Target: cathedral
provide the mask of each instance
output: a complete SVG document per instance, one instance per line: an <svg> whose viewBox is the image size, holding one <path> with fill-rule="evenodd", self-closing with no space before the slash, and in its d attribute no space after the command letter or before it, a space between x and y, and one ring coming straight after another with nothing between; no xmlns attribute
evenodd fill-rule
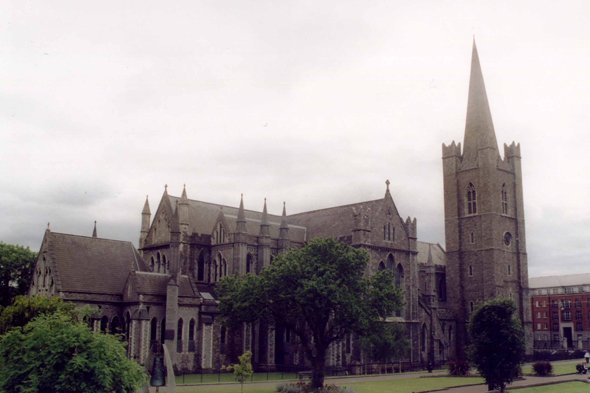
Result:
<svg viewBox="0 0 590 393"><path fill-rule="evenodd" d="M216 283L227 275L257 274L272 262L275 256L291 248L302 247L310 238L333 237L348 245L366 250L371 258L364 274L371 275L380 270L390 269L405 295L405 307L386 321L403 324L412 347L406 361L424 364L464 356L467 343L466 324L478 303L499 297L514 299L527 336L527 343L532 349L532 328L529 296L520 145L504 145L504 157L500 156L475 42L473 48L464 143L442 145L446 251L441 245L417 241L417 218L402 218L390 193L388 180L381 199L288 215L285 204L281 215L268 214L265 200L246 210L243 195L237 208L198 200L184 188L179 196L170 195L167 186L153 214L147 198L142 212L138 249L130 242L103 239L97 236L96 226L92 237L55 233L48 228L42 241L30 295L58 296L81 305L89 304L98 308L91 322L95 330L123 334L128 344L128 355L143 364L153 343L164 343L176 368L182 372L211 371L236 360L246 350L253 351L253 362L257 370L276 370L282 367L306 367L306 360L294 334L281 325L245 324L239 329L228 330L220 324ZM325 364L343 369L371 361L361 350L357 337L350 335L340 342L331 344Z"/></svg>

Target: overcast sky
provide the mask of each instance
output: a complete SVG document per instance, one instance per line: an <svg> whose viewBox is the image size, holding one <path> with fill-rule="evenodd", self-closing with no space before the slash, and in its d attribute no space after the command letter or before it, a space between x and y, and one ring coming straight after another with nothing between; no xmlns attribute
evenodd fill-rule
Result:
<svg viewBox="0 0 590 393"><path fill-rule="evenodd" d="M142 206L148 193L154 213L167 183L171 195L180 195L185 182L189 198L237 206L242 192L247 209L261 210L267 196L270 213L279 214L285 199L289 214L383 197L387 178L400 215L417 217L419 240L444 244L441 143L463 142L472 41L475 34L500 150L504 143L522 143L527 244L530 276L590 272L590 128L590 2L586 1L211 1L46 1L4 0L0 17L0 240L38 249L48 221L55 232L90 235L97 219L99 237L138 241Z"/></svg>

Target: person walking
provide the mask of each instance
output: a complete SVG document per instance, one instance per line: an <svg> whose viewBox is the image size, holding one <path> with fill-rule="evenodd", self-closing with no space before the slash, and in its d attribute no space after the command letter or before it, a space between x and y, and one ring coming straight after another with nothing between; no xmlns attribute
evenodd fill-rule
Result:
<svg viewBox="0 0 590 393"><path fill-rule="evenodd" d="M586 361L586 363L587 365L590 361L590 352L589 354L588 349L585 353L584 357Z"/></svg>

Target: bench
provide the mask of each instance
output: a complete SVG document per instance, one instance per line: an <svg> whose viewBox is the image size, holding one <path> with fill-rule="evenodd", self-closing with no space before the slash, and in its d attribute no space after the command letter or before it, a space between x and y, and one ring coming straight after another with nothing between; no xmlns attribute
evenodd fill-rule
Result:
<svg viewBox="0 0 590 393"><path fill-rule="evenodd" d="M297 373L300 381L307 379L311 380L313 371L301 371Z"/></svg>

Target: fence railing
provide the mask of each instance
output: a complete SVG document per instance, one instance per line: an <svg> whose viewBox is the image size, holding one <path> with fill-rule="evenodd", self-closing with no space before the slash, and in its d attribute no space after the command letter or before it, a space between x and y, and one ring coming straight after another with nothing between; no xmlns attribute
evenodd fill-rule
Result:
<svg viewBox="0 0 590 393"><path fill-rule="evenodd" d="M369 363L344 366L328 366L325 370L327 377L331 377L351 375L374 375L412 372L429 370L429 363L411 362L402 362L400 363ZM260 364L256 366L257 371L253 375L248 381L254 382L269 381L292 380L298 380L300 377L300 372L310 371L311 367L307 366L268 365ZM185 385L227 382L236 382L233 373L219 369L215 369L205 373L187 373L176 377L176 383ZM430 365L430 370L438 370L445 367L446 362L437 362Z"/></svg>

